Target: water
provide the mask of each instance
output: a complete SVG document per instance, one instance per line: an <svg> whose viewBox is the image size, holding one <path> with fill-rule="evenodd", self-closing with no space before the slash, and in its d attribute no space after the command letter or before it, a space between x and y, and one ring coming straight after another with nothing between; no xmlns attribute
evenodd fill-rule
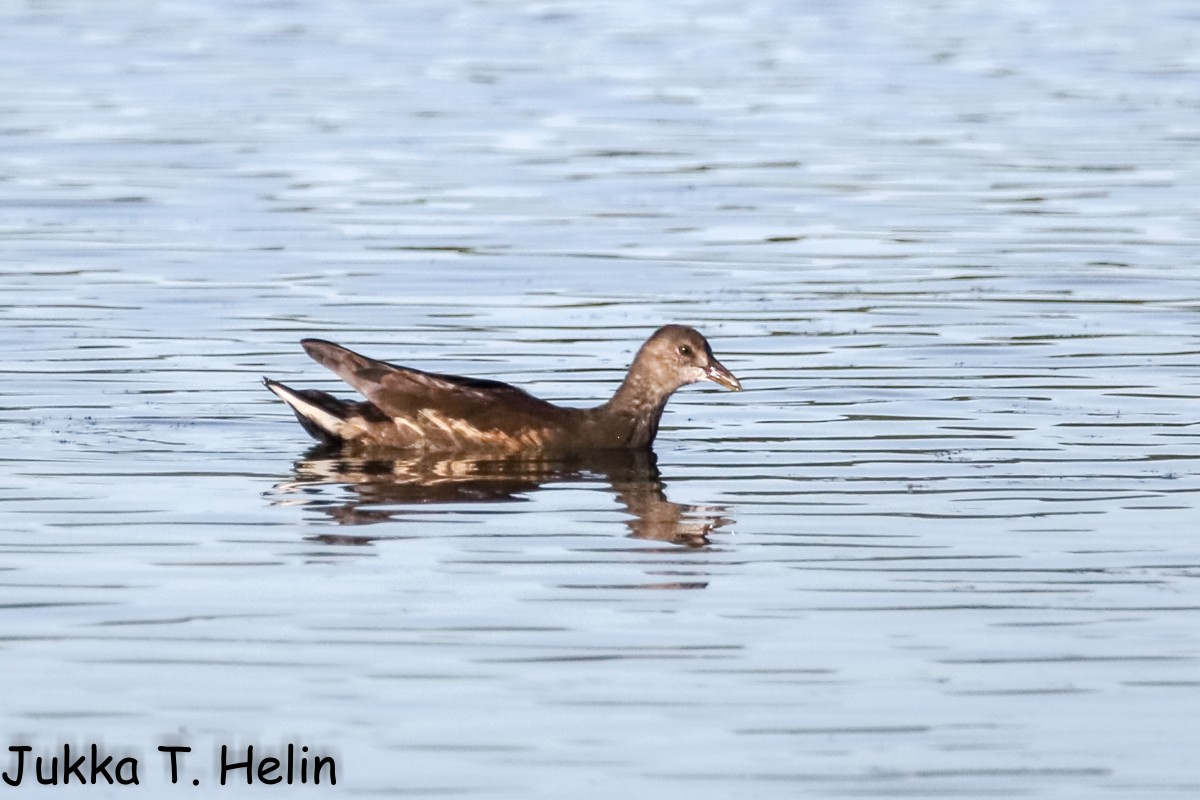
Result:
<svg viewBox="0 0 1200 800"><path fill-rule="evenodd" d="M1200 787L1190 742L1200 696L1200 551L1194 531L1200 486L1198 212L1200 21L1189 3L773 3L297 3L13 2L0 11L0 372L0 638L3 642L5 745L91 744L140 759L142 792L170 785L160 745L192 746L181 783L215 784L220 745L278 754L288 741L337 758L338 793L363 796L539 796L1194 797ZM500 465L321 458L259 376L346 393L295 342L314 334L414 367L508 380L554 401L587 406L610 394L642 338L669 320L697 325L748 391L685 388L667 408L656 463ZM124 797L138 789L87 787L88 796Z"/></svg>

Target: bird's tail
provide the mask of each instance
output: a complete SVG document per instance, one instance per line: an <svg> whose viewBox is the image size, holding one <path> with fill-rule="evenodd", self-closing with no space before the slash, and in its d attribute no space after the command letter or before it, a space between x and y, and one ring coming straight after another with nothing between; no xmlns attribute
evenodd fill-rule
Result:
<svg viewBox="0 0 1200 800"><path fill-rule="evenodd" d="M303 428L316 439L325 444L340 444L346 441L350 432L347 422L352 405L320 390L296 390L278 382L264 377L263 382L266 387L281 399L292 409Z"/></svg>

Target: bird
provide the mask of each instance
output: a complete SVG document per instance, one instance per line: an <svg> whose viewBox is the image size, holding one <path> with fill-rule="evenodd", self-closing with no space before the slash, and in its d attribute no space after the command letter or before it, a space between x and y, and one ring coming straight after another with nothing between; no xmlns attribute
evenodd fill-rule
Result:
<svg viewBox="0 0 1200 800"><path fill-rule="evenodd" d="M608 402L591 408L564 407L539 399L519 388L499 381L431 373L370 358L330 341L306 337L300 343L310 357L336 374L367 399L363 401L343 401L322 390L292 388L264 376L263 384L289 406L305 430L322 445L337 448L411 452L535 456L613 450L646 450L652 447L667 400L679 387L707 380L734 391L742 391L742 383L716 359L706 338L691 327L671 323L656 330L639 349L622 383Z"/></svg>

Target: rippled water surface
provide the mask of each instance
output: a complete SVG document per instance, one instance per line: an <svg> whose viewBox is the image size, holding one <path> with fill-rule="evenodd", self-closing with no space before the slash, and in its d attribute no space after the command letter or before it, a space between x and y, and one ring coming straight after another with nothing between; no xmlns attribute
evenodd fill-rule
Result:
<svg viewBox="0 0 1200 800"><path fill-rule="evenodd" d="M1196 797L1195 720L1200 711L1200 159L1200 16L1191 3L588 2L14 2L0 11L0 641L4 746L94 742L142 760L141 792L169 784L159 745L193 746L185 777L214 784L221 744L277 754L288 741L337 757L337 793L365 796L580 797ZM309 440L259 377L350 394L296 344L311 334L422 369L498 378L564 404L598 404L610 394L642 339L665 321L697 325L748 390L687 387L667 407L656 458L523 463L359 459L309 452Z"/></svg>

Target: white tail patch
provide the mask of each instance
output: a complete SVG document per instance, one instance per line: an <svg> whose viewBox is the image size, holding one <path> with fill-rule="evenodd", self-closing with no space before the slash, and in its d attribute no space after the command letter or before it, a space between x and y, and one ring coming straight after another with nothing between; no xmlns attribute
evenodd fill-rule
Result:
<svg viewBox="0 0 1200 800"><path fill-rule="evenodd" d="M298 414L311 422L317 427L340 439L346 437L348 427L345 421L326 411L280 384L271 382L266 386Z"/></svg>

